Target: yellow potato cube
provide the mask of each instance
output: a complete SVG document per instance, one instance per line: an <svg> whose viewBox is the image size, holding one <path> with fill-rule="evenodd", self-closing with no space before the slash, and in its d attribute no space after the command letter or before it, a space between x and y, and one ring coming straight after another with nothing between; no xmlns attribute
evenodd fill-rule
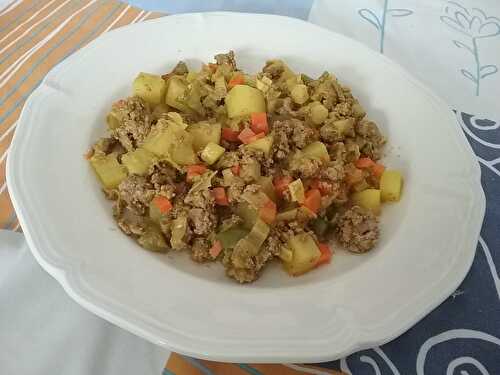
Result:
<svg viewBox="0 0 500 375"><path fill-rule="evenodd" d="M107 155L95 155L90 158L90 163L102 184L106 188L116 188L127 176L127 169L118 162L116 153L112 153Z"/></svg>
<svg viewBox="0 0 500 375"><path fill-rule="evenodd" d="M401 194L402 186L403 182L403 178L400 172L395 170L385 170L381 177L380 182L381 197L382 201L399 201Z"/></svg>
<svg viewBox="0 0 500 375"><path fill-rule="evenodd" d="M221 136L221 125L218 123L211 124L210 122L202 121L188 126L187 130L193 137L193 145L196 151L200 151L204 149L206 145L210 143L214 143L219 144Z"/></svg>
<svg viewBox="0 0 500 375"><path fill-rule="evenodd" d="M265 155L269 155L270 152L273 144L273 136L269 135L250 143L246 146L249 149L258 150L263 151Z"/></svg>
<svg viewBox="0 0 500 375"><path fill-rule="evenodd" d="M239 116L246 116L256 112L266 112L266 106L264 97L261 91L247 85L236 85L230 90L225 99L225 104L229 118L233 118Z"/></svg>
<svg viewBox="0 0 500 375"><path fill-rule="evenodd" d="M165 102L170 106L184 112L190 113L193 111L185 104L178 100L184 97L187 89L187 85L184 82L181 77L173 76L168 81L168 86L165 98Z"/></svg>
<svg viewBox="0 0 500 375"><path fill-rule="evenodd" d="M312 143L307 146L302 150L303 154L309 157L315 158L319 159L323 161L329 161L330 157L327 149L324 143L318 141Z"/></svg>
<svg viewBox="0 0 500 375"><path fill-rule="evenodd" d="M362 191L354 193L352 196L353 203L362 207L370 210L376 214L380 213L381 197L381 191L377 189L367 189Z"/></svg>
<svg viewBox="0 0 500 375"><path fill-rule="evenodd" d="M306 233L303 233L292 237L288 242L288 247L293 253L291 262L284 262L284 268L290 275L297 276L307 272L315 267L321 255L321 253L317 245L312 236Z"/></svg>
<svg viewBox="0 0 500 375"><path fill-rule="evenodd" d="M141 72L135 79L133 83L133 95L138 96L147 102L154 105L161 103L164 100L166 88L166 84L162 77L158 75L150 74Z"/></svg>
<svg viewBox="0 0 500 375"><path fill-rule="evenodd" d="M122 156L122 163L127 169L130 174L145 175L148 171L152 163L153 163L154 155L148 151L141 148L139 148L133 151L128 152Z"/></svg>

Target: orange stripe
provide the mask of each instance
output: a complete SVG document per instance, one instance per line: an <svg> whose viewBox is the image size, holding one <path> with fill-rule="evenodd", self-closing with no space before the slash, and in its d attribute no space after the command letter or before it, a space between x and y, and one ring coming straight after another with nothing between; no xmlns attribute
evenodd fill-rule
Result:
<svg viewBox="0 0 500 375"><path fill-rule="evenodd" d="M183 357L175 353L171 353L171 354L166 364L166 368L173 372L174 374L179 375L203 375L201 371L196 368L186 361L185 361Z"/></svg>
<svg viewBox="0 0 500 375"><path fill-rule="evenodd" d="M32 64L40 60L46 54L47 50L57 45L67 32L73 29L82 17L84 17L84 12L73 19L53 38L41 49L34 53L13 76L7 85L5 92L9 92L15 86L16 82L24 79L23 83L17 89L1 107L7 109L13 107L18 100L27 92L33 89L34 87L58 61L71 52L74 46L86 40L95 27L109 12L113 8L113 4L109 3L94 14L90 18L79 30L68 38L62 45L58 45L38 66L34 71L30 71ZM3 123L0 127L0 135L8 127ZM11 119L14 115L12 114L7 118Z"/></svg>
<svg viewBox="0 0 500 375"><path fill-rule="evenodd" d="M115 29L130 24L137 16L140 11L135 8L130 7L127 11L122 17L111 29Z"/></svg>
<svg viewBox="0 0 500 375"><path fill-rule="evenodd" d="M84 5L81 1L72 1L62 8L53 16L50 19L43 22L31 31L29 36L23 38L2 54L2 56L9 56L0 65L0 71L4 71L17 61L25 53L46 37L63 22L68 18L70 14L74 13ZM50 26L46 26L46 23L50 23ZM76 3L79 6L75 7ZM29 40L30 36L33 39ZM31 36L35 34L35 37Z"/></svg>
<svg viewBox="0 0 500 375"><path fill-rule="evenodd" d="M12 32L9 36L0 42L0 49L2 49L16 39L21 36L24 32L47 16L66 0L51 0L43 3L42 4L41 8L34 12L32 12L33 14L26 20L17 25L11 30ZM14 47L15 43L10 47L9 48ZM52 17L56 15L54 14ZM25 21L26 23L23 25ZM31 19L29 18L34 17Z"/></svg>
<svg viewBox="0 0 500 375"><path fill-rule="evenodd" d="M240 368L235 364L218 362L203 360L199 360L215 374L220 375L248 375L248 373Z"/></svg>
<svg viewBox="0 0 500 375"><path fill-rule="evenodd" d="M34 1L30 0L25 0L7 13L1 16L0 17L0 25L2 24L6 24L11 21L10 20L14 19L19 16L33 5ZM12 29L16 26L14 26L9 29ZM30 16L26 17L24 18L30 18L28 17Z"/></svg>
<svg viewBox="0 0 500 375"><path fill-rule="evenodd" d="M0 228L5 228L9 225L13 224L8 222L12 219L12 214L14 211L8 192L7 191L0 195Z"/></svg>

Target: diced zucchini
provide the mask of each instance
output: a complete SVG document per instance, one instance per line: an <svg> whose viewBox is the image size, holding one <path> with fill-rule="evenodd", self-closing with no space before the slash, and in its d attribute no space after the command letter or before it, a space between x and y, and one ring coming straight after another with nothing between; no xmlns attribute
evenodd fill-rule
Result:
<svg viewBox="0 0 500 375"><path fill-rule="evenodd" d="M221 243L224 249L232 249L237 244L239 240L246 236L249 232L248 230L240 227L235 227L219 233L218 233L216 237Z"/></svg>
<svg viewBox="0 0 500 375"><path fill-rule="evenodd" d="M225 151L224 147L221 146L216 143L212 142L211 142L206 145L201 154L201 159L210 165L214 163L223 155Z"/></svg>
<svg viewBox="0 0 500 375"><path fill-rule="evenodd" d="M102 184L106 188L116 188L127 176L127 169L118 162L116 153L112 153L107 155L95 155L90 158L90 163Z"/></svg>
<svg viewBox="0 0 500 375"><path fill-rule="evenodd" d="M228 115L231 118L239 116L246 116L256 112L266 112L266 106L264 97L261 91L255 88L253 88L247 85L236 85L230 90L225 99L225 102Z"/></svg>
<svg viewBox="0 0 500 375"><path fill-rule="evenodd" d="M146 249L155 252L167 252L168 249L166 241L160 229L154 225L150 225L146 230L137 240L140 245Z"/></svg>
<svg viewBox="0 0 500 375"><path fill-rule="evenodd" d="M361 192L357 192L352 195L352 199L353 203L371 211L376 214L380 213L381 197L381 191L377 189L367 189Z"/></svg>
<svg viewBox="0 0 500 375"><path fill-rule="evenodd" d="M385 170L381 177L380 181L381 197L382 201L399 201L401 195L401 191L403 182L402 176L400 172L395 170Z"/></svg>
<svg viewBox="0 0 500 375"><path fill-rule="evenodd" d="M312 143L305 147L302 151L305 156L313 158L319 159L326 162L330 160L330 157L326 147L324 143L318 141Z"/></svg>
<svg viewBox="0 0 500 375"><path fill-rule="evenodd" d="M255 160L252 159L247 162L246 163L241 165L241 167L239 175L245 182L253 182L258 180L261 176L261 167L260 163Z"/></svg>
<svg viewBox="0 0 500 375"><path fill-rule="evenodd" d="M302 274L314 268L321 255L321 253L313 237L310 234L305 233L292 236L288 242L288 248L293 252L292 260L289 262L284 262L284 268L290 275L297 276Z"/></svg>
<svg viewBox="0 0 500 375"><path fill-rule="evenodd" d="M187 105L182 103L179 99L184 97L187 87L182 78L178 76L172 76L168 81L168 86L165 99L166 104L181 111L189 113L191 110Z"/></svg>
<svg viewBox="0 0 500 375"><path fill-rule="evenodd" d="M217 123L212 124L206 121L202 121L191 125L186 129L193 137L193 145L196 151L200 151L204 149L207 144L211 142L218 144L220 143L221 133L221 124Z"/></svg>
<svg viewBox="0 0 500 375"><path fill-rule="evenodd" d="M141 97L145 101L151 104L155 105L160 103L164 101L165 94L166 88L166 84L161 76L152 74L146 73L141 72L135 79L133 83L133 95Z"/></svg>
<svg viewBox="0 0 500 375"><path fill-rule="evenodd" d="M273 137L272 135L268 135L248 144L248 145L245 146L249 149L258 150L263 151L266 156L268 156L271 150L273 143Z"/></svg>
<svg viewBox="0 0 500 375"><path fill-rule="evenodd" d="M135 150L127 153L122 156L122 163L127 169L129 174L145 175L148 171L150 167L154 160L154 155L148 151L142 148L138 148Z"/></svg>
<svg viewBox="0 0 500 375"><path fill-rule="evenodd" d="M251 229L255 223L259 215L257 209L253 208L249 203L243 202L238 204L235 210L236 214L243 220L243 226L246 228Z"/></svg>
<svg viewBox="0 0 500 375"><path fill-rule="evenodd" d="M291 209L278 213L276 217L276 221L292 221L296 219L297 218L298 210L297 208L292 208L294 209Z"/></svg>
<svg viewBox="0 0 500 375"><path fill-rule="evenodd" d="M273 182L273 178L270 176L262 176L257 180L257 184L261 186L261 190L273 201L275 202L277 201L277 197L275 188Z"/></svg>
<svg viewBox="0 0 500 375"><path fill-rule="evenodd" d="M238 267L245 267L244 261L249 257L257 255L257 253L269 234L271 228L263 220L257 219L250 232L235 245L232 256L233 263Z"/></svg>
<svg viewBox="0 0 500 375"><path fill-rule="evenodd" d="M303 184L301 179L297 179L289 184L288 187L292 201L300 203L303 203L305 199L305 192Z"/></svg>
<svg viewBox="0 0 500 375"><path fill-rule="evenodd" d="M186 215L181 215L172 221L171 234L171 240L170 240L172 248L177 250L182 249L186 246L184 239L186 234L188 226L187 217Z"/></svg>

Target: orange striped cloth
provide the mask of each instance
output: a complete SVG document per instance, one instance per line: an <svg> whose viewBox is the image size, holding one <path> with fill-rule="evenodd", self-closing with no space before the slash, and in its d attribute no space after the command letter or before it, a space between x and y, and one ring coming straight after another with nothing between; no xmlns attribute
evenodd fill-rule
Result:
<svg viewBox="0 0 500 375"><path fill-rule="evenodd" d="M161 14L144 11L115 0L14 0L0 11L0 228L18 230L19 225L6 188L5 174L6 156L23 104L32 91L36 88L49 70L68 56L103 33L121 26L139 22L161 16ZM168 375L229 374L258 374L291 375L311 373L312 367L289 365L271 365L227 364L200 360L173 354L169 358L163 373ZM334 371L321 369L323 374L341 374Z"/></svg>

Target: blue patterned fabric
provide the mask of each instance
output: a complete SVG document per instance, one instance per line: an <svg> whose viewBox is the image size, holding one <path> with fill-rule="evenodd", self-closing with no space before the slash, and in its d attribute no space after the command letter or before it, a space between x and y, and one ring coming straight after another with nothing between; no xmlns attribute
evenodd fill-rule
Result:
<svg viewBox="0 0 500 375"><path fill-rule="evenodd" d="M500 374L500 97L500 1L496 0L398 0L234 1L203 2L198 0L178 2L172 1L136 0L130 3L165 12L212 10L233 10L278 13L308 19L313 22L356 39L395 60L432 88L449 103L457 118L457 130L465 133L481 166L483 186L487 201L486 214L473 266L461 286L441 305L402 336L385 345L357 353L339 361L320 364L325 367L339 369L354 375L374 374L379 375L447 375Z"/></svg>

